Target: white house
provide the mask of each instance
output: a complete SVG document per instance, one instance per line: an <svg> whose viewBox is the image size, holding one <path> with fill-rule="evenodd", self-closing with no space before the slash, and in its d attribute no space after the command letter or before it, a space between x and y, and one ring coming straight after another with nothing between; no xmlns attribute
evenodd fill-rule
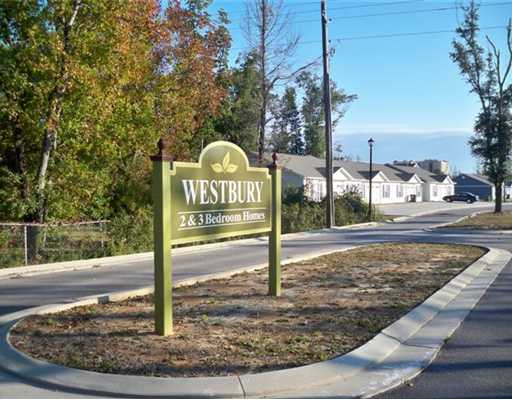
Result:
<svg viewBox="0 0 512 400"><path fill-rule="evenodd" d="M451 178L447 175L434 173L418 167L405 166L393 164L395 165L388 165L392 168L403 172L416 174L423 182L423 201L442 201L443 197L445 196L454 194L455 190L455 184Z"/></svg>
<svg viewBox="0 0 512 400"><path fill-rule="evenodd" d="M449 177L434 174L417 167L399 167L387 164L374 164L372 180L372 200L374 204L378 204L417 201L440 201L446 194L453 194L453 183ZM283 188L292 187L304 187L306 196L315 201L320 201L326 194L325 160L310 156L301 156L286 154L278 154L278 163L283 169ZM365 201L369 201L369 163L333 160L333 188L335 193L340 195L347 192L358 192Z"/></svg>

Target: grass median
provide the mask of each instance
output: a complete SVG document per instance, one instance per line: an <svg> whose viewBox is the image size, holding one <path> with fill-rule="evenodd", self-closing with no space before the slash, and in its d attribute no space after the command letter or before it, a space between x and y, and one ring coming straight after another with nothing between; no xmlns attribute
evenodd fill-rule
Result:
<svg viewBox="0 0 512 400"><path fill-rule="evenodd" d="M464 219L456 223L452 224L446 227L454 228L453 227L466 229L481 230L512 230L512 212L508 212L496 213L484 213L475 215Z"/></svg>
<svg viewBox="0 0 512 400"><path fill-rule="evenodd" d="M175 334L166 338L154 334L152 296L137 297L117 303L79 307L60 313L29 317L19 323L11 333L10 339L14 346L35 358L71 367L109 373L154 376L217 376L251 373L295 367L329 359L348 352L364 343L425 299L486 252L480 248L458 245L424 244L379 244L328 255L283 267L283 295L279 299L267 296L267 269L174 289L174 308Z"/></svg>

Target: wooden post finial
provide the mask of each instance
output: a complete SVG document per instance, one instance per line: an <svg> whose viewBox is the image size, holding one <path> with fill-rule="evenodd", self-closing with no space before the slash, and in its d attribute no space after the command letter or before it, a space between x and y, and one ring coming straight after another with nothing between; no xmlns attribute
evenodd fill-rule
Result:
<svg viewBox="0 0 512 400"><path fill-rule="evenodd" d="M278 168L277 161L278 161L278 157L277 152L274 151L272 154L272 162L269 166L269 168L274 168L274 169Z"/></svg>
<svg viewBox="0 0 512 400"><path fill-rule="evenodd" d="M170 153L170 140L163 137L161 137L158 142L158 146L159 152L155 155L150 157L152 161L173 161L172 155Z"/></svg>

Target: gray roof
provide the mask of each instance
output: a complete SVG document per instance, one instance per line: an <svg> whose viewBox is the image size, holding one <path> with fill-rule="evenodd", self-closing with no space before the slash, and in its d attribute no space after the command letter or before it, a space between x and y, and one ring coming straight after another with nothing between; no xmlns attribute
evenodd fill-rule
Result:
<svg viewBox="0 0 512 400"><path fill-rule="evenodd" d="M493 183L489 181L489 179L483 175L477 174L462 173L456 178L458 178L461 176L467 176L471 178L487 185L493 186Z"/></svg>
<svg viewBox="0 0 512 400"><path fill-rule="evenodd" d="M304 156L280 153L278 155L278 164L283 167L301 176L315 178L325 178L325 160L320 158L314 157L309 155ZM373 163L374 176L381 172L391 181L398 182L406 182L410 180L415 173L421 178L420 173L427 179L432 180L435 175L427 171L420 168L406 167L395 168L388 164L383 164ZM356 180L367 180L369 176L369 163L344 160L333 160L333 169L335 172L341 167ZM270 159L269 154L264 157Z"/></svg>
<svg viewBox="0 0 512 400"><path fill-rule="evenodd" d="M280 153L278 155L278 165L282 167L292 171L299 175L306 177L314 177L321 178L325 177L325 164L322 160L312 156L303 156Z"/></svg>
<svg viewBox="0 0 512 400"><path fill-rule="evenodd" d="M424 169L417 167L406 166L398 165L386 164L391 168L395 170L403 173L416 174L419 178L425 182L440 183L444 181L447 177L447 175L440 174L436 174Z"/></svg>

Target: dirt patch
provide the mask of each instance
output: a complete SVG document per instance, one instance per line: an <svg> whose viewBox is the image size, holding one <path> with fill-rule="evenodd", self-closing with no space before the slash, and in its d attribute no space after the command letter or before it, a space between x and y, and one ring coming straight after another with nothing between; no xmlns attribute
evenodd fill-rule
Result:
<svg viewBox="0 0 512 400"><path fill-rule="evenodd" d="M61 313L29 317L15 327L10 339L14 346L33 357L72 367L110 373L158 376L217 376L258 372L299 366L329 359L347 352L361 345L426 298L485 252L481 248L453 245L413 244L381 244L329 255L283 267L283 295L279 298L267 297L267 270L240 274L227 279L214 280L174 290L174 308L175 334L169 337L161 337L154 334L152 296L139 297L116 303L75 308Z"/></svg>
<svg viewBox="0 0 512 400"><path fill-rule="evenodd" d="M466 229L483 230L512 230L512 212L504 212L500 213L484 213L476 215L472 217L467 218L454 224L448 226L445 228L453 228L453 227Z"/></svg>

